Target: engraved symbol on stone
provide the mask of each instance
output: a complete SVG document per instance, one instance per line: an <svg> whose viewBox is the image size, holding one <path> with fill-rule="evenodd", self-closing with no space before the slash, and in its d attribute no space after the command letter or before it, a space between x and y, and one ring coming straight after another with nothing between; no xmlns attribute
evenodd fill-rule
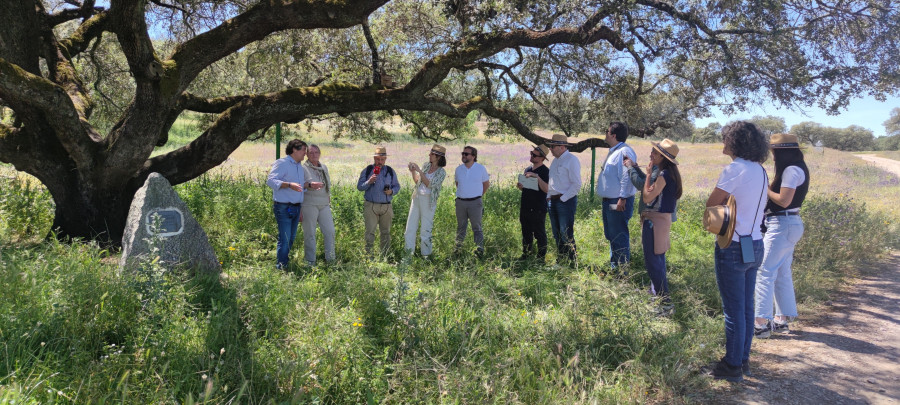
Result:
<svg viewBox="0 0 900 405"><path fill-rule="evenodd" d="M163 237L168 237L180 234L184 229L184 218L182 213L178 208L171 207L164 209L157 209L150 212L146 217L146 224L148 233L157 235Z"/></svg>

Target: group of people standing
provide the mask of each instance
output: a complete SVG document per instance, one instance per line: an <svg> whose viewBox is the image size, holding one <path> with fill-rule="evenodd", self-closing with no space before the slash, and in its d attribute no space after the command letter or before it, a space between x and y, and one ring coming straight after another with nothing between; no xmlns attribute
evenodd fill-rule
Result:
<svg viewBox="0 0 900 405"><path fill-rule="evenodd" d="M790 272L794 247L804 232L799 212L808 191L809 175L796 135L774 134L769 141L753 123L737 121L722 128L723 152L733 160L722 172L707 202L703 227L716 234L715 271L725 318L726 355L707 370L713 377L737 381L750 372L749 356L752 339L788 331L788 322L798 315ZM605 139L610 148L598 178L595 192L601 199L601 212L605 237L610 245L609 264L613 270L625 275L631 258L629 223L638 189L641 193L638 207L645 267L651 281L650 293L657 298L659 311L666 316L673 311L667 277L666 254L670 247L670 231L683 190L681 173L678 168L678 144L668 139L653 143L645 172L640 169L635 151L627 144L628 126L621 122L610 123ZM568 149L571 145L565 135L555 134L546 144L534 146L517 186L521 191L519 219L522 233L522 260L545 261L548 244L545 223L549 214L559 264L576 263L577 255L574 228L579 193L582 187L580 161ZM285 268L299 221L304 223L304 260L312 266L316 260L315 227L320 227L325 241L325 261L335 260L335 230L330 208L331 180L326 166L319 161L320 148L297 139L288 142L285 157L274 162L266 183L273 189L273 211L278 225L277 268ZM409 256L415 251L417 231L421 255L427 259L433 252L432 231L437 204L446 175L446 147L433 145L423 166L410 162L407 167L415 184L404 236L404 249ZM361 171L356 188L364 193L365 249L372 254L377 228L382 255L388 254L391 245L392 199L400 190L398 175L387 163L387 148L378 146L373 155L373 163ZM479 151L473 146L462 148L460 165L455 169L457 233L454 252L459 252L470 224L478 256L484 255L483 198L491 183L487 169L477 161ZM775 179L770 183L763 165L771 149L775 162ZM553 160L549 167L545 164L552 154Z"/></svg>
<svg viewBox="0 0 900 405"><path fill-rule="evenodd" d="M716 234L715 261L716 278L723 307L726 343L726 355L706 370L713 378L739 381L751 373L749 361L751 344L754 337L767 338L774 332L787 333L789 321L798 315L793 287L791 267L794 249L803 233L803 224L798 213L808 191L810 177L797 137L790 134L774 134L768 142L757 126L748 122L738 121L722 127L723 153L733 160L722 172L708 200L704 221L705 228ZM766 162L770 149L775 161L775 179L770 183L762 163Z"/></svg>

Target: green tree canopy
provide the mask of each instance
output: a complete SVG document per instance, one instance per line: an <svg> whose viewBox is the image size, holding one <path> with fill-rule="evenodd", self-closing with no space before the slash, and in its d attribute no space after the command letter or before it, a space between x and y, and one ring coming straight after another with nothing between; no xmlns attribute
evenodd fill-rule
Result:
<svg viewBox="0 0 900 405"><path fill-rule="evenodd" d="M890 0L788 1L749 2L632 0L612 1L380 0L334 1L312 0L110 0L108 9L91 0L16 0L4 4L0 34L0 103L5 118L0 125L0 160L37 177L49 190L57 204L54 225L60 235L119 241L133 193L151 172L159 172L175 185L192 179L223 162L247 138L274 123L322 119L335 120L338 134L380 139L387 135L381 124L385 118L400 116L420 138L446 139L466 133L471 113L491 119L493 133L514 133L532 142L544 142L531 129L540 119L573 136L584 127L585 116L625 120L642 135L709 112L713 105L729 113L760 103L777 106L819 106L836 112L860 92L882 96L899 87L898 5ZM151 158L155 146L167 144L171 125L185 111L210 114L202 133L187 145ZM572 148L576 151L605 144L600 140L585 140Z"/></svg>

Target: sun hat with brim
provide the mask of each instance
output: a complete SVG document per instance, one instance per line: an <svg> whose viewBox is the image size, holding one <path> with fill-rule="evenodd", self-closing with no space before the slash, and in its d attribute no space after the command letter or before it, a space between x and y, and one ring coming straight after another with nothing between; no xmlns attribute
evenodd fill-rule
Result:
<svg viewBox="0 0 900 405"><path fill-rule="evenodd" d="M771 135L770 144L770 148L776 149L785 148L800 148L799 139L796 135L789 134L783 133L780 133Z"/></svg>
<svg viewBox="0 0 900 405"><path fill-rule="evenodd" d="M548 156L550 152L548 147L544 145L537 145L535 146L534 147L534 151L538 152L541 156L545 158L548 157Z"/></svg>
<svg viewBox="0 0 900 405"><path fill-rule="evenodd" d="M373 156L388 156L387 152L386 147L382 146L378 146L380 147L376 147Z"/></svg>
<svg viewBox="0 0 900 405"><path fill-rule="evenodd" d="M547 145L563 145L567 146L571 145L568 141L568 137L564 135L560 134L553 134L551 138L551 139L544 143Z"/></svg>
<svg viewBox="0 0 900 405"><path fill-rule="evenodd" d="M730 195L727 200L725 205L720 205L711 207L707 207L703 217L703 225L706 230L716 235L716 239L719 247L723 249L728 247L732 241L736 222L736 202L734 196Z"/></svg>
<svg viewBox="0 0 900 405"><path fill-rule="evenodd" d="M434 144L430 152L435 154L439 156L445 156L446 150L446 148L437 144Z"/></svg>
<svg viewBox="0 0 900 405"><path fill-rule="evenodd" d="M667 138L659 142L651 142L653 148L657 150L660 154L668 160L677 165L678 163L676 159L679 152L679 148L676 143Z"/></svg>

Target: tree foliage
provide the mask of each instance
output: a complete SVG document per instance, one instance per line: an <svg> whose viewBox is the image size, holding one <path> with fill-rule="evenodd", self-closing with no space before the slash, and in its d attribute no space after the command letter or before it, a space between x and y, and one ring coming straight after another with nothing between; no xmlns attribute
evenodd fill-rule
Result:
<svg viewBox="0 0 900 405"><path fill-rule="evenodd" d="M535 143L544 141L531 128L540 122L571 135L611 118L629 122L639 136L664 128L685 133L688 118L707 115L713 105L729 113L760 102L788 107L816 105L836 112L861 91L881 97L898 88L898 6L891 0L727 2L639 0L588 1L404 0L323 1L319 0L110 0L108 9L91 0L20 0L6 3L0 26L0 101L5 119L0 124L0 160L34 175L49 188L58 208L53 225L64 235L119 240L130 198L150 172L160 172L175 185L192 179L221 163L245 140L275 123L325 119L334 121L335 135L379 140L387 136L383 120L398 117L418 136L435 140L470 134L473 113L490 120L494 133L513 133ZM154 147L167 144L170 126L184 112L207 113L202 133L187 145L151 158ZM605 144L597 138L574 145L576 151Z"/></svg>
<svg viewBox="0 0 900 405"><path fill-rule="evenodd" d="M856 151L873 150L875 147L875 139L872 131L862 127L854 125L841 129L842 128L827 127L815 122L802 122L795 125L790 128L790 133L799 137L801 141L810 145L815 145L821 141L822 146L845 151Z"/></svg>

